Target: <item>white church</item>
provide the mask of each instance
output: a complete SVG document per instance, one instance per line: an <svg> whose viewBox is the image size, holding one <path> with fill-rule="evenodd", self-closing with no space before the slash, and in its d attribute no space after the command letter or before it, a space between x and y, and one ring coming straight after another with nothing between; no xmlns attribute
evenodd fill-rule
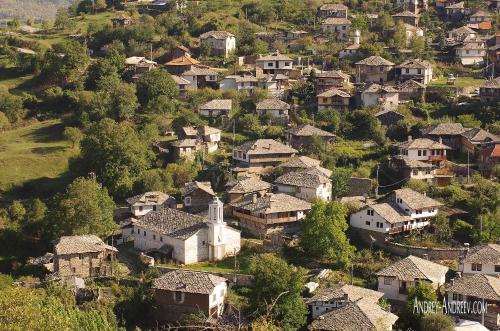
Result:
<svg viewBox="0 0 500 331"><path fill-rule="evenodd" d="M212 261L222 259L227 256L235 255L240 249L240 231L230 227L224 222L223 213L223 203L216 197L209 204L209 210L208 219L192 214L169 208L149 212L134 223L133 231L134 247L142 251L158 260L166 262L171 261L182 264L190 264L208 260Z"/></svg>

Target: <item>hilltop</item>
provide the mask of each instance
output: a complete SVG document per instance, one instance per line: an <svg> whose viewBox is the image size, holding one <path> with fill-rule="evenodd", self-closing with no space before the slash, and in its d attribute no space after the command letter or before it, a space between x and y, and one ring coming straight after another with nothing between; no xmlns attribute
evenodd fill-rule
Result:
<svg viewBox="0 0 500 331"><path fill-rule="evenodd" d="M54 18L57 8L70 5L73 1L71 0L23 0L20 6L20 1L14 0L0 0L0 20L16 18L25 20L30 18L36 20L50 20Z"/></svg>

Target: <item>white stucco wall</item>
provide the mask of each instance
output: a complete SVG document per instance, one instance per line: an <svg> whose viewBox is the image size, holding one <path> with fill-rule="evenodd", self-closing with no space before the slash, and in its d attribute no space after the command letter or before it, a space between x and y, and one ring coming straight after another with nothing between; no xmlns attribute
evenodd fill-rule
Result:
<svg viewBox="0 0 500 331"><path fill-rule="evenodd" d="M481 271L473 271L472 268L472 264L470 263L461 264L459 266L459 271L463 273L464 274L484 274L491 275L496 276L494 275L500 276L500 270L499 272L495 272L495 265L493 264L482 264L481 269Z"/></svg>

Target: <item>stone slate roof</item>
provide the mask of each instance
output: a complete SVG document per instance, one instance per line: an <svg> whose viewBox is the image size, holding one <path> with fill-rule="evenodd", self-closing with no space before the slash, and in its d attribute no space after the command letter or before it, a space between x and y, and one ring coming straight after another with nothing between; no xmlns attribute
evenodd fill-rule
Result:
<svg viewBox="0 0 500 331"><path fill-rule="evenodd" d="M330 97L339 96L345 98L350 98L351 96L348 92L341 90L337 88L334 88L327 90L317 96L326 98Z"/></svg>
<svg viewBox="0 0 500 331"><path fill-rule="evenodd" d="M330 179L324 175L321 171L314 167L308 169L303 171L291 172L285 174L277 178L274 183L292 186L312 188L316 188L319 186L330 182Z"/></svg>
<svg viewBox="0 0 500 331"><path fill-rule="evenodd" d="M230 37L234 37L234 35L228 32L224 31L210 31L200 35L200 39L214 38L215 39L226 39Z"/></svg>
<svg viewBox="0 0 500 331"><path fill-rule="evenodd" d="M277 110L275 109L282 110L286 110L290 109L290 105L287 103L278 99L274 98L270 98L261 101L256 104L256 110Z"/></svg>
<svg viewBox="0 0 500 331"><path fill-rule="evenodd" d="M478 11L471 15L471 17L492 17L494 16L490 13L486 12L482 10L478 10Z"/></svg>
<svg viewBox="0 0 500 331"><path fill-rule="evenodd" d="M398 223L411 220L411 217L403 212L399 207L394 204L395 203L389 202L391 203L380 203L366 206L363 210L370 208L374 210L374 211L388 222L392 224Z"/></svg>
<svg viewBox="0 0 500 331"><path fill-rule="evenodd" d="M483 129L479 128L473 128L461 134L472 142L479 142L496 141L500 140L500 137L497 136Z"/></svg>
<svg viewBox="0 0 500 331"><path fill-rule="evenodd" d="M446 286L446 291L461 294L466 296L470 296L482 299L496 301L500 301L500 278L488 275L478 274L473 275L467 275L459 278L455 278L452 283Z"/></svg>
<svg viewBox="0 0 500 331"><path fill-rule="evenodd" d="M332 172L331 170L324 168L320 166L320 161L306 156L296 156L291 158L287 161L279 165L283 168L294 169L308 169L312 167L317 169L327 177L331 176Z"/></svg>
<svg viewBox="0 0 500 331"><path fill-rule="evenodd" d="M328 11L343 10L347 11L348 9L348 7L342 4L325 4L320 7L321 12L322 11Z"/></svg>
<svg viewBox="0 0 500 331"><path fill-rule="evenodd" d="M172 145L172 146L180 148L183 147L193 147L197 145L197 140L195 139L180 139L178 140L173 142Z"/></svg>
<svg viewBox="0 0 500 331"><path fill-rule="evenodd" d="M206 226L206 220L202 217L198 216L174 209L168 208L164 208L159 211L152 211L148 213L136 222L135 225L157 233L163 234L178 239L184 240L190 237L199 230Z"/></svg>
<svg viewBox="0 0 500 331"><path fill-rule="evenodd" d="M171 75L172 79L177 83L175 84L182 85L188 85L192 83L189 81L188 80L176 75Z"/></svg>
<svg viewBox="0 0 500 331"><path fill-rule="evenodd" d="M292 61L292 59L290 57L283 55L278 52L276 52L256 59L257 62L262 61Z"/></svg>
<svg viewBox="0 0 500 331"><path fill-rule="evenodd" d="M397 13L392 15L392 17L412 17L416 18L420 16L407 10L404 11L399 13Z"/></svg>
<svg viewBox="0 0 500 331"><path fill-rule="evenodd" d="M397 88L401 91L401 90L414 89L425 88L425 85L412 79L410 79L396 85Z"/></svg>
<svg viewBox="0 0 500 331"><path fill-rule="evenodd" d="M232 100L230 99L214 99L204 104L199 107L200 110L228 110L228 111L232 109Z"/></svg>
<svg viewBox="0 0 500 331"><path fill-rule="evenodd" d="M392 86L388 85L380 85L376 83L372 83L365 89L364 89L362 93L399 93L399 90L398 90Z"/></svg>
<svg viewBox="0 0 500 331"><path fill-rule="evenodd" d="M311 209L311 204L305 201L286 194L280 193L275 194L269 193L264 196L257 198L255 203L250 199L232 204L233 207L240 208L251 212L264 214L268 214L282 212L298 211L302 211Z"/></svg>
<svg viewBox="0 0 500 331"><path fill-rule="evenodd" d="M481 85L481 88L494 88L499 89L500 87L500 77L498 77L496 78L488 81Z"/></svg>
<svg viewBox="0 0 500 331"><path fill-rule="evenodd" d="M335 135L334 134L321 129L315 127L311 125L305 124L307 125L302 125L288 129L288 133L295 136L297 136L310 137L314 135L322 137L335 137Z"/></svg>
<svg viewBox="0 0 500 331"><path fill-rule="evenodd" d="M149 191L151 192L146 192L126 199L126 201L129 205L136 206L141 205L158 204L162 204L167 200L171 197L170 196L162 192L158 191Z"/></svg>
<svg viewBox="0 0 500 331"><path fill-rule="evenodd" d="M282 154L292 154L297 153L297 150L272 139L259 139L255 141L250 141L243 144L235 148L235 150L244 152L250 155L275 154L277 153Z"/></svg>
<svg viewBox="0 0 500 331"><path fill-rule="evenodd" d="M329 17L330 18L326 18L323 22L322 25L351 25L351 21L349 19L345 18Z"/></svg>
<svg viewBox="0 0 500 331"><path fill-rule="evenodd" d="M469 250L467 254L463 260L463 263L474 263L487 264L500 265L500 245L496 244L489 244L485 245L481 245L473 247Z"/></svg>
<svg viewBox="0 0 500 331"><path fill-rule="evenodd" d="M384 310L376 303L362 299L355 302L352 302L340 308L334 309L322 315L312 323L312 327L314 330L337 331L366 331L391 330L393 325L397 321L398 316Z"/></svg>
<svg viewBox="0 0 500 331"><path fill-rule="evenodd" d="M410 59L412 60L407 60L396 67L399 68L406 68L427 69L432 68L432 64L428 61L427 60L415 59Z"/></svg>
<svg viewBox="0 0 500 331"><path fill-rule="evenodd" d="M117 249L104 243L100 238L94 235L81 235L79 236L63 236L55 243L54 247L54 251L56 255L78 254L98 252L106 251L107 250L117 252Z"/></svg>
<svg viewBox="0 0 500 331"><path fill-rule="evenodd" d="M267 182L263 181L259 178L255 176L250 176L237 179L231 184L231 188L226 192L231 193L248 193L265 190L269 190L271 188L271 184Z"/></svg>
<svg viewBox="0 0 500 331"><path fill-rule="evenodd" d="M419 138L417 139L412 139L412 140L400 143L396 146L403 148L408 149L445 149L447 150L452 149L448 146L443 144L427 138Z"/></svg>
<svg viewBox="0 0 500 331"><path fill-rule="evenodd" d="M392 110L383 110L376 113L375 116L378 118L382 125L390 125L399 121L405 118L406 117L402 114L396 111Z"/></svg>
<svg viewBox="0 0 500 331"><path fill-rule="evenodd" d="M341 78L345 80L350 78L351 77L347 74L340 71L335 70L332 70L328 71L315 71L316 78Z"/></svg>
<svg viewBox="0 0 500 331"><path fill-rule="evenodd" d="M380 66L392 66L395 64L379 56L371 56L355 63L357 65Z"/></svg>
<svg viewBox="0 0 500 331"><path fill-rule="evenodd" d="M403 188L394 191L394 193L406 203L410 208L415 209L427 208L440 206L443 204L427 196L413 190L409 188Z"/></svg>
<svg viewBox="0 0 500 331"><path fill-rule="evenodd" d="M347 299L352 302L356 301L363 298L368 299L375 303L381 298L384 294L380 292L368 289L362 287L345 284L337 284L327 288L320 289L313 297L306 299L306 303L309 304L316 302L325 302L332 301L338 299L343 299L347 294Z"/></svg>
<svg viewBox="0 0 500 331"><path fill-rule="evenodd" d="M448 6L444 7L447 9L463 9L464 7L464 2L457 2L459 3L452 4Z"/></svg>
<svg viewBox="0 0 500 331"><path fill-rule="evenodd" d="M185 71L182 75L185 76L214 76L218 75L218 72L208 67L196 65L192 66L190 70Z"/></svg>
<svg viewBox="0 0 500 331"><path fill-rule="evenodd" d="M180 189L182 197L190 194L199 189L215 197L215 193L212 188L210 182L206 182L192 181L194 182L186 183L184 187Z"/></svg>
<svg viewBox="0 0 500 331"><path fill-rule="evenodd" d="M394 277L400 280L413 281L416 279L422 279L437 283L440 281L442 276L446 274L449 268L422 258L411 255L394 263L386 267L377 273L377 276Z"/></svg>
<svg viewBox="0 0 500 331"><path fill-rule="evenodd" d="M476 34L476 31L475 31L467 26L463 26L449 31L449 33L456 34Z"/></svg>
<svg viewBox="0 0 500 331"><path fill-rule="evenodd" d="M153 288L163 290L179 292L202 294L211 294L216 286L227 281L226 279L209 273L198 271L177 269L177 270L169 271L153 281Z"/></svg>
<svg viewBox="0 0 500 331"><path fill-rule="evenodd" d="M234 79L236 83L249 82L258 82L258 80L256 77L252 76L231 75L230 75L228 76L227 76L223 79Z"/></svg>

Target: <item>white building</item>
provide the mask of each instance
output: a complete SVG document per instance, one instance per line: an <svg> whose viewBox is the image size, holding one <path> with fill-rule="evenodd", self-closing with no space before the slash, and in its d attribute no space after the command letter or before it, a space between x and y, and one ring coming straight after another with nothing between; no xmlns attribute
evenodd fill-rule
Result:
<svg viewBox="0 0 500 331"><path fill-rule="evenodd" d="M252 93L258 86L259 81L256 77L252 76L247 76L232 75L224 77L219 83L220 90L227 91L235 90L238 91L249 91L247 92Z"/></svg>
<svg viewBox="0 0 500 331"><path fill-rule="evenodd" d="M151 211L157 211L165 207L175 208L176 202L174 198L162 192L156 191L152 192L146 192L126 199L126 201L130 206L130 210L133 216L140 217L145 215Z"/></svg>
<svg viewBox="0 0 500 331"><path fill-rule="evenodd" d="M407 159L412 160L424 161L433 163L434 162L439 162L446 159L447 151L452 149L448 146L443 144L427 138L423 138L413 139L410 135L407 141L402 143L398 145L399 149L399 154L406 157Z"/></svg>
<svg viewBox="0 0 500 331"><path fill-rule="evenodd" d="M168 208L151 212L139 219L134 225L134 247L140 250L167 261L172 260L182 264L187 264L210 260L218 260L236 254L240 249L240 231L227 226L223 219L223 204L217 197L209 205L209 212L208 219L184 212Z"/></svg>
<svg viewBox="0 0 500 331"><path fill-rule="evenodd" d="M200 42L203 47L208 47L210 55L217 55L227 57L236 50L236 40L234 35L228 32L224 31L209 31L200 35Z"/></svg>
<svg viewBox="0 0 500 331"><path fill-rule="evenodd" d="M361 94L361 102L363 107L380 106L385 110L397 108L399 101L399 91L395 88L391 86L387 85L381 85L373 83L364 90Z"/></svg>
<svg viewBox="0 0 500 331"><path fill-rule="evenodd" d="M277 178L274 183L278 192L288 194L298 198L310 201L316 199L320 199L326 201L330 201L332 197L332 184L330 178L324 175L325 174L315 167L310 168L302 171L289 172Z"/></svg>
<svg viewBox="0 0 500 331"><path fill-rule="evenodd" d="M214 99L200 106L198 110L199 115L203 117L212 118L223 116L228 116L232 108L232 99Z"/></svg>
<svg viewBox="0 0 500 331"><path fill-rule="evenodd" d="M269 55L260 57L256 59L256 66L262 69L264 73L276 74L274 73L288 74L289 71L293 69L293 61L290 57L283 55L277 51Z"/></svg>
<svg viewBox="0 0 500 331"><path fill-rule="evenodd" d="M321 25L322 31L324 33L331 34L335 34L335 40L340 41L347 41L349 38L349 32L352 24L350 20L346 18L328 17L330 18L325 19Z"/></svg>
<svg viewBox="0 0 500 331"><path fill-rule="evenodd" d="M288 114L290 108L289 104L276 98L271 98L260 101L256 105L256 111L259 116L266 115L273 119L277 121L284 122L288 122L289 115Z"/></svg>
<svg viewBox="0 0 500 331"><path fill-rule="evenodd" d="M445 276L449 268L422 258L411 255L388 266L377 273L378 281L378 291L384 293L384 297L391 300L405 301L407 297L409 288L415 286L417 282L429 282L432 286L436 290L445 283Z"/></svg>
<svg viewBox="0 0 500 331"><path fill-rule="evenodd" d="M488 244L472 247L463 258L459 262L459 271L465 275L472 274L484 274L496 276L500 276L500 245L496 244Z"/></svg>
<svg viewBox="0 0 500 331"><path fill-rule="evenodd" d="M405 61L396 67L396 73L397 79L401 81L405 81L411 79L426 85L432 80L433 74L433 69L431 63L425 60L414 59Z"/></svg>
<svg viewBox="0 0 500 331"><path fill-rule="evenodd" d="M467 42L460 46L456 47L455 52L456 50L456 55L464 66L477 65L482 65L487 54L487 49L484 41L476 40L478 41Z"/></svg>
<svg viewBox="0 0 500 331"><path fill-rule="evenodd" d="M181 77L189 82L189 89L196 90L200 88L209 87L215 87L217 82L218 76L218 72L208 67L198 65L194 65L188 70L182 73Z"/></svg>

